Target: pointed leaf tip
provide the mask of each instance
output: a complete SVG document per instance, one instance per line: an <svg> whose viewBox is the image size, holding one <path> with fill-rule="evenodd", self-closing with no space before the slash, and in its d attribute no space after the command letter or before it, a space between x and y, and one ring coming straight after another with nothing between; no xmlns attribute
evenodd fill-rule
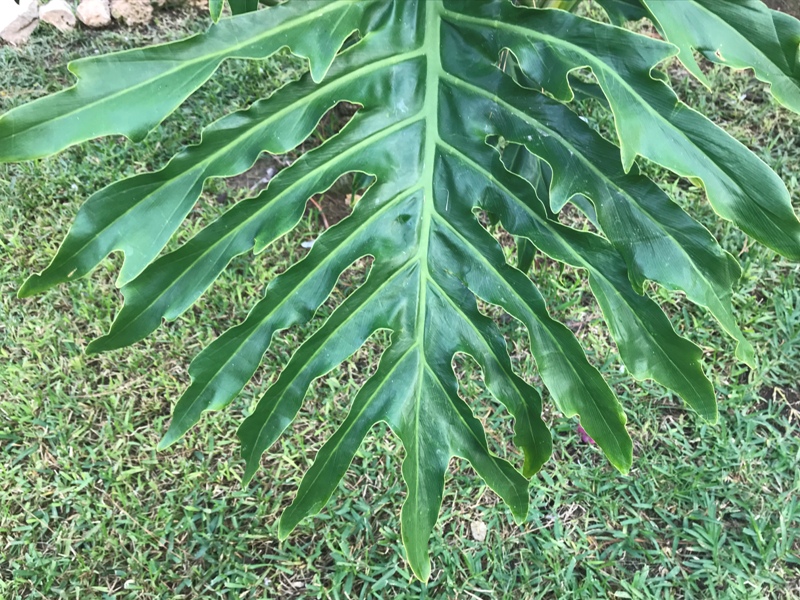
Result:
<svg viewBox="0 0 800 600"><path fill-rule="evenodd" d="M700 414L699 416L709 425L717 425L719 422L719 412L720 411L716 410L712 413L708 414Z"/></svg>
<svg viewBox="0 0 800 600"><path fill-rule="evenodd" d="M157 451L161 451L165 450L171 446L180 439L183 435L178 432L176 433L174 429L172 423L167 431L158 443L156 447Z"/></svg>
<svg viewBox="0 0 800 600"><path fill-rule="evenodd" d="M54 287L59 281L54 282L49 280L40 273L36 274L36 273L29 276L23 283L18 292L18 298L28 298L45 292Z"/></svg>
<svg viewBox="0 0 800 600"><path fill-rule="evenodd" d="M282 515L278 522L278 537L280 541L285 541L290 535L297 525L287 525Z"/></svg>
<svg viewBox="0 0 800 600"><path fill-rule="evenodd" d="M751 343L742 338L741 337L736 349L736 357L754 370L758 368L758 361L755 352L755 350Z"/></svg>
<svg viewBox="0 0 800 600"><path fill-rule="evenodd" d="M223 7L223 0L209 0L209 13L211 18L214 23L218 22L221 16Z"/></svg>
<svg viewBox="0 0 800 600"><path fill-rule="evenodd" d="M621 461L617 459L613 460L610 459L613 465L621 474L625 476L629 475L632 467L633 458L631 453L631 457L627 457Z"/></svg>
<svg viewBox="0 0 800 600"><path fill-rule="evenodd" d="M414 558L408 547L404 544L405 549L406 551L407 561L413 573L423 584L427 584L429 582L431 574L431 569L430 558L426 555L424 559Z"/></svg>
<svg viewBox="0 0 800 600"><path fill-rule="evenodd" d="M253 478L257 468L252 468L247 464L245 470L242 476L242 485L243 489L247 489Z"/></svg>
<svg viewBox="0 0 800 600"><path fill-rule="evenodd" d="M102 336L91 341L86 347L85 350L85 354L90 356L99 354L111 350L118 349L118 347L114 347L110 346L107 342L107 336Z"/></svg>
<svg viewBox="0 0 800 600"><path fill-rule="evenodd" d="M39 293L31 283L32 277L29 277L17 291L17 298L22 299L29 298Z"/></svg>

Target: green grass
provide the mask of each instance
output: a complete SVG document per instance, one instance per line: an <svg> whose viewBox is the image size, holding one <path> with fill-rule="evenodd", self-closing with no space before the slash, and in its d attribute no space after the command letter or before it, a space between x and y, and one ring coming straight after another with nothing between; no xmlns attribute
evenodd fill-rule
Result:
<svg viewBox="0 0 800 600"><path fill-rule="evenodd" d="M119 257L111 258L89 278L24 301L14 295L26 275L47 265L82 200L117 177L160 166L183 144L197 139L208 118L245 105L297 75L299 63L283 56L260 63L227 64L215 79L140 145L117 139L89 142L48 160L0 168L1 261L0 266L0 598L386 598L800 598L800 406L800 269L758 246L714 217L698 190L667 176L664 185L741 259L746 274L735 299L744 329L757 348L761 366L755 373L733 361L733 344L718 333L708 315L665 291L653 291L680 329L702 346L722 404L719 426L704 425L676 398L651 382L636 384L625 374L581 273L538 259L531 274L543 289L552 311L580 335L588 354L622 396L635 444L635 465L629 477L614 472L595 447L581 442L573 423L548 409L556 454L531 484L531 509L525 525L515 527L509 512L464 463L456 462L447 483L441 519L431 541L434 572L427 587L415 582L403 559L397 517L405 493L400 476L402 448L385 426L372 432L330 505L281 543L275 522L318 448L346 413L348 402L375 364L383 338L378 337L339 370L319 379L297 422L264 459L264 468L244 491L235 429L295 346L363 278L363 263L344 275L334 297L311 325L282 333L253 381L227 411L208 415L184 440L161 454L154 449L168 422L171 405L188 382L187 363L209 340L243 317L270 279L304 254L301 242L314 238L320 216L311 209L297 230L259 257L241 257L196 307L133 348L88 358L81 349L109 325L121 298L112 284ZM680 94L754 149L785 178L796 202L800 201L800 119L777 106L749 74L712 70L713 95L672 69ZM165 14L149 29L57 34L42 27L26 49L0 48L0 112L69 83L65 64L71 58L173 38L203 27L197 14ZM494 451L515 460L508 417L495 409L472 361L457 359L462 391L491 430ZM210 183L189 222L192 231L246 193L240 181ZM538 382L523 334L514 321L495 314L508 336L513 362L528 381ZM484 542L472 538L471 523L483 520L489 532Z"/></svg>

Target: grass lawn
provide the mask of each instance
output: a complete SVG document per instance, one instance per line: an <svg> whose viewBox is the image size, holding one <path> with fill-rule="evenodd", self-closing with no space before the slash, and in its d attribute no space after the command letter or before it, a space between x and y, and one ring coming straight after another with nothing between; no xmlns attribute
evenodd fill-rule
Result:
<svg viewBox="0 0 800 600"><path fill-rule="evenodd" d="M154 448L168 424L171 407L188 381L187 364L205 344L244 316L272 277L300 258L323 220L336 210L331 198L320 198L296 230L258 257L241 256L196 307L132 348L87 358L84 345L108 328L121 298L113 284L120 257L109 258L91 277L23 301L14 294L28 274L47 266L78 207L87 196L121 176L159 167L185 143L195 141L211 117L247 105L298 75L301 64L287 55L260 62L226 63L216 77L140 145L117 138L88 142L49 159L0 168L0 599L309 598L800 598L800 268L751 242L715 217L698 190L670 176L662 181L679 202L703 221L742 263L745 277L734 299L743 328L757 348L761 367L755 372L733 360L733 344L718 332L710 316L674 294L652 289L679 329L702 347L720 399L720 425L706 426L675 397L651 382L636 384L626 375L582 274L538 258L531 272L554 313L578 333L591 359L609 379L625 405L634 442L634 468L628 477L615 472L594 446L582 442L575 423L548 409L556 455L531 482L531 512L522 527L463 461L451 464L440 522L431 540L434 575L426 586L414 580L402 557L398 516L405 493L400 474L402 448L386 427L375 428L328 506L281 544L277 538L277 518L320 446L346 414L349 402L376 362L382 339L377 337L342 367L317 381L296 423L267 455L252 485L243 490L235 429L296 346L364 276L365 263L344 274L334 296L311 325L281 333L256 377L228 410L207 415L182 441L160 454ZM66 60L178 37L204 27L204 17L192 12L160 13L150 28L58 33L42 25L26 48L0 47L0 112L70 83ZM713 95L672 68L681 96L760 154L785 180L800 207L800 118L777 106L751 74L712 69ZM457 359L462 391L491 430L494 451L516 460L506 415L495 410L474 363ZM257 175L208 183L186 231L195 231L259 183ZM515 366L529 382L538 382L522 328L499 314ZM472 534L479 522L487 526L485 540Z"/></svg>

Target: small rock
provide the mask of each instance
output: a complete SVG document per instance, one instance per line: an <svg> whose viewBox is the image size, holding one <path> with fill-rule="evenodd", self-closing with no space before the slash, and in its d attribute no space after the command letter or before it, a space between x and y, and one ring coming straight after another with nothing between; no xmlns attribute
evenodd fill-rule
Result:
<svg viewBox="0 0 800 600"><path fill-rule="evenodd" d="M4 8L2 16L0 16L0 38L13 45L21 45L27 42L38 23L38 4L36 0L21 0L19 7L12 1L9 8Z"/></svg>
<svg viewBox="0 0 800 600"><path fill-rule="evenodd" d="M76 24L76 19L70 4L64 0L52 0L47 4L39 8L39 17L42 21L52 25L62 32L70 31L74 29Z"/></svg>
<svg viewBox="0 0 800 600"><path fill-rule="evenodd" d="M486 539L488 530L487 526L482 520L476 520L471 522L470 526L473 539L477 541L482 542Z"/></svg>
<svg viewBox="0 0 800 600"><path fill-rule="evenodd" d="M150 0L111 0L111 15L116 19L121 20L130 25L146 24L150 22L152 18L153 10L152 5Z"/></svg>
<svg viewBox="0 0 800 600"><path fill-rule="evenodd" d="M107 26L111 21L111 14L108 0L81 0L77 10L77 18L83 23L89 27L96 28Z"/></svg>

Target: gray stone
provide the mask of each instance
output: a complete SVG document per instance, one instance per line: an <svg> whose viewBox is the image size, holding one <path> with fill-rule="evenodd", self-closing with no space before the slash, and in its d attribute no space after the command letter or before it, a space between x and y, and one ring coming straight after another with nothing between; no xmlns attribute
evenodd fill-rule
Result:
<svg viewBox="0 0 800 600"><path fill-rule="evenodd" d="M488 529L486 523L481 520L475 520L470 523L471 532L473 539L479 542L482 542L486 540Z"/></svg>
<svg viewBox="0 0 800 600"><path fill-rule="evenodd" d="M108 0L82 0L79 5L77 11L77 18L83 23L89 27L96 28L100 28L108 25L111 21L111 14Z"/></svg>
<svg viewBox="0 0 800 600"><path fill-rule="evenodd" d="M129 25L148 24L152 18L153 10L152 5L150 0L111 0L111 13L114 19L118 19Z"/></svg>
<svg viewBox="0 0 800 600"><path fill-rule="evenodd" d="M76 24L76 18L70 4L64 0L52 0L47 4L41 6L39 10L39 17L41 21L48 23L63 32L69 31L74 29Z"/></svg>
<svg viewBox="0 0 800 600"><path fill-rule="evenodd" d="M27 42L39 22L38 15L39 6L36 0L21 0L20 5L4 13L0 18L0 39L1 39L13 45L21 45Z"/></svg>

